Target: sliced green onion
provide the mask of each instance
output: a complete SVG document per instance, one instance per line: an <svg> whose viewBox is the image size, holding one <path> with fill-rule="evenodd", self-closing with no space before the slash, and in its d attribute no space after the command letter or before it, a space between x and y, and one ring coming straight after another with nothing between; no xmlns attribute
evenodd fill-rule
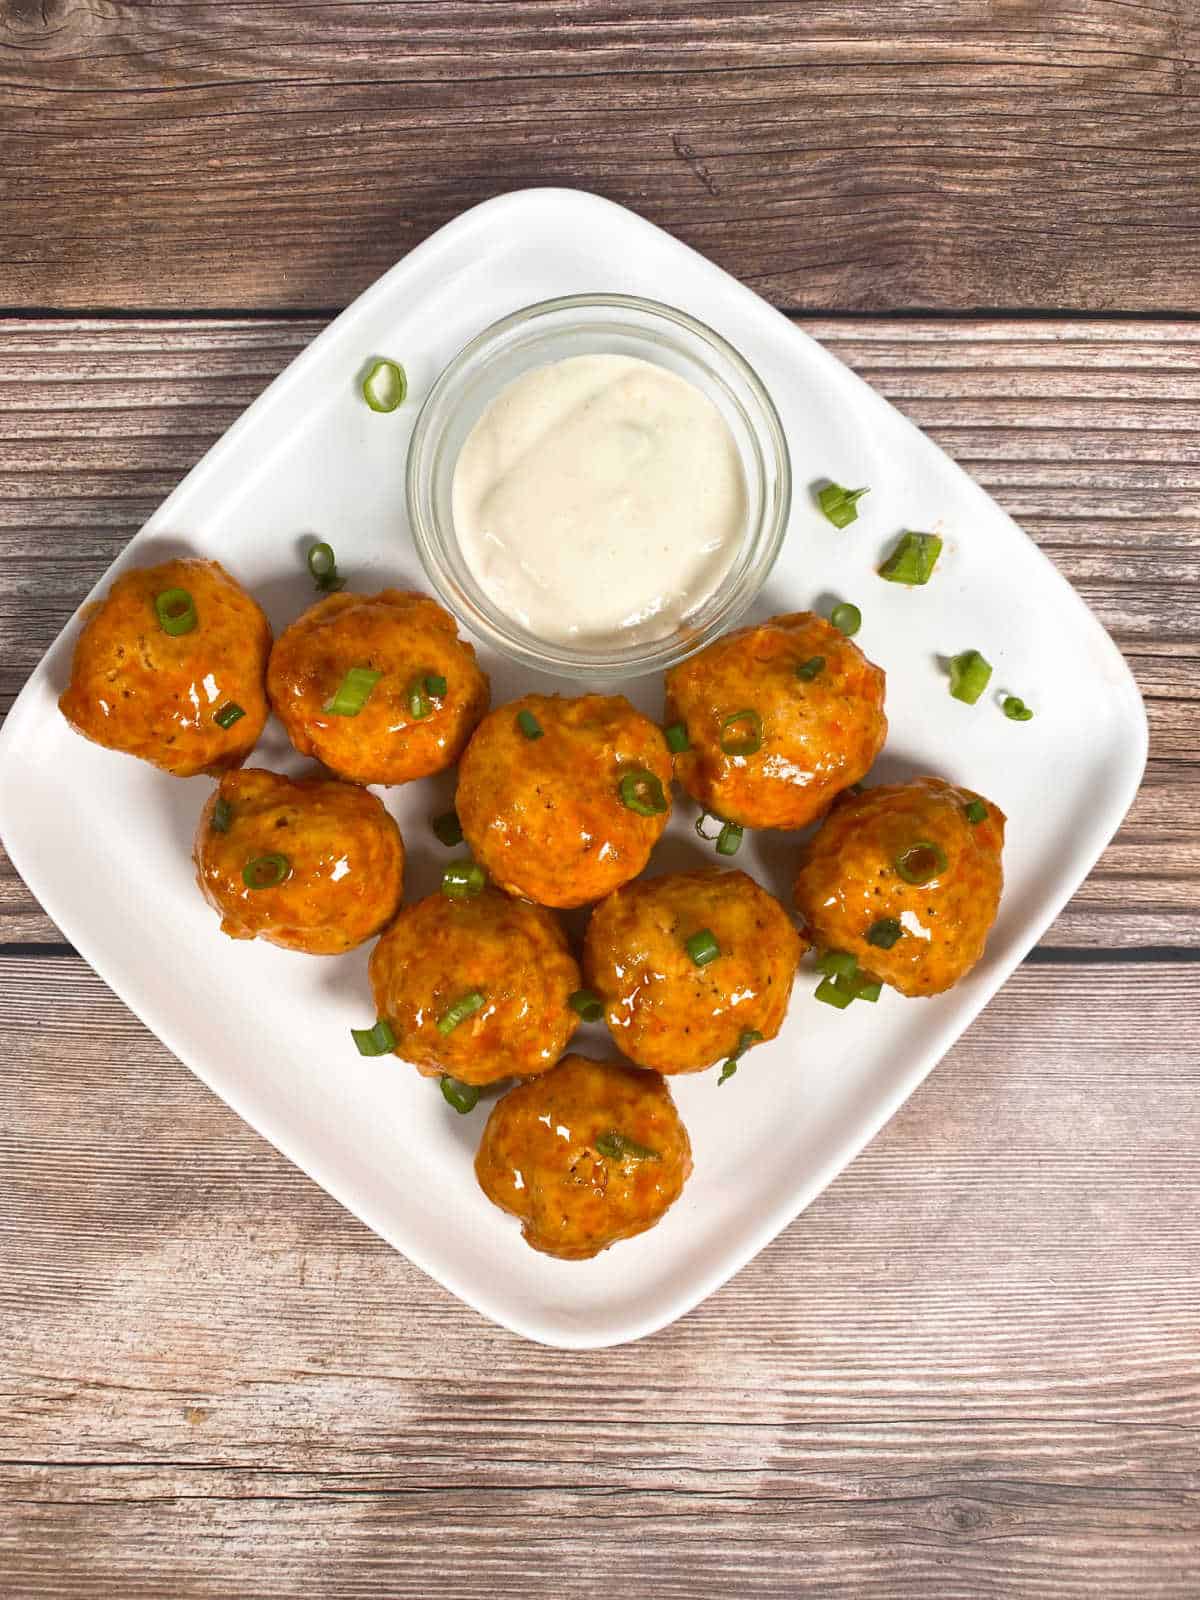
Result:
<svg viewBox="0 0 1200 1600"><path fill-rule="evenodd" d="M821 511L830 522L840 530L857 519L857 501L870 490L866 487L850 491L835 483L829 483L820 489L817 496Z"/></svg>
<svg viewBox="0 0 1200 1600"><path fill-rule="evenodd" d="M896 918L885 918L877 921L870 927L866 936L868 944L886 950L891 949L904 935L904 929Z"/></svg>
<svg viewBox="0 0 1200 1600"><path fill-rule="evenodd" d="M324 704L324 710L331 715L351 717L360 714L370 697L374 687L383 673L363 667L356 666L348 669L336 691Z"/></svg>
<svg viewBox="0 0 1200 1600"><path fill-rule="evenodd" d="M433 708L426 686L425 677L417 677L406 688L406 696L409 713L413 720L425 720L432 714Z"/></svg>
<svg viewBox="0 0 1200 1600"><path fill-rule="evenodd" d="M215 713L214 720L218 726L226 730L231 727L246 714L243 707L234 702L228 702Z"/></svg>
<svg viewBox="0 0 1200 1600"><path fill-rule="evenodd" d="M703 967L719 957L721 953L719 946L711 930L705 929L690 936L685 942L685 947L690 958L696 967Z"/></svg>
<svg viewBox="0 0 1200 1600"><path fill-rule="evenodd" d="M568 998L568 1005L586 1022L598 1021L603 1015L604 1008L599 996L589 989L581 989L572 993Z"/></svg>
<svg viewBox="0 0 1200 1600"><path fill-rule="evenodd" d="M661 782L655 774L644 768L637 768L623 774L619 781L618 790L622 805L641 816L651 816L663 814L668 810L668 801Z"/></svg>
<svg viewBox="0 0 1200 1600"><path fill-rule="evenodd" d="M387 1018L379 1017L373 1027L366 1029L351 1029L351 1034L360 1055L371 1057L389 1053L396 1048L396 1039L393 1030Z"/></svg>
<svg viewBox="0 0 1200 1600"><path fill-rule="evenodd" d="M674 754L685 752L690 748L686 727L683 723L675 723L665 729L664 734L669 750Z"/></svg>
<svg viewBox="0 0 1200 1600"><path fill-rule="evenodd" d="M906 849L893 861L895 868L900 877L909 884L920 886L927 884L947 869L948 861L946 854L938 844L927 840L919 840Z"/></svg>
<svg viewBox="0 0 1200 1600"><path fill-rule="evenodd" d="M1004 715L1011 720L1018 721L1027 721L1032 719L1035 713L1018 697L1008 694L1001 705Z"/></svg>
<svg viewBox="0 0 1200 1600"><path fill-rule="evenodd" d="M229 831L233 816L233 809L229 802L222 796L218 794L215 803L211 819L211 826L214 832L225 833Z"/></svg>
<svg viewBox="0 0 1200 1600"><path fill-rule="evenodd" d="M716 854L726 857L731 857L737 853L740 848L743 838L743 828L739 825L731 823L726 823L721 830L716 843Z"/></svg>
<svg viewBox="0 0 1200 1600"><path fill-rule="evenodd" d="M815 656L798 665L796 669L796 676L802 681L811 682L824 670L826 663L825 657Z"/></svg>
<svg viewBox="0 0 1200 1600"><path fill-rule="evenodd" d="M757 1030L746 1030L741 1033L738 1044L723 1065L721 1072L718 1078L718 1087L737 1072L737 1063L747 1050L763 1039L763 1034Z"/></svg>
<svg viewBox="0 0 1200 1600"><path fill-rule="evenodd" d="M834 606L830 614L830 623L846 637L852 637L860 630L862 623L862 612L857 606L849 602L842 602Z"/></svg>
<svg viewBox="0 0 1200 1600"><path fill-rule="evenodd" d="M243 881L248 888L256 890L279 886L291 876L292 869L289 857L280 853L268 853L251 859L244 865L242 875Z"/></svg>
<svg viewBox="0 0 1200 1600"><path fill-rule="evenodd" d="M968 822L973 825L977 825L988 818L988 807L981 799L973 799L964 808L964 813Z"/></svg>
<svg viewBox="0 0 1200 1600"><path fill-rule="evenodd" d="M627 1136L614 1130L610 1130L597 1136L594 1142L596 1150L608 1159L617 1160L661 1160L660 1153L633 1140Z"/></svg>
<svg viewBox="0 0 1200 1600"><path fill-rule="evenodd" d="M442 893L448 897L462 899L474 897L480 894L486 886L486 873L483 867L469 858L465 858L448 864L443 872L441 886Z"/></svg>
<svg viewBox="0 0 1200 1600"><path fill-rule="evenodd" d="M462 842L464 835L456 811L450 810L432 819L431 826L435 835L444 846L453 847Z"/></svg>
<svg viewBox="0 0 1200 1600"><path fill-rule="evenodd" d="M516 719L517 725L526 739L535 740L543 736L544 731L533 712L526 708L519 712Z"/></svg>
<svg viewBox="0 0 1200 1600"><path fill-rule="evenodd" d="M817 1000L841 1010L849 1006L856 996L852 983L842 978L833 978L825 977L814 993Z"/></svg>
<svg viewBox="0 0 1200 1600"><path fill-rule="evenodd" d="M154 598L154 605L160 628L170 636L181 636L194 630L198 624L198 616L192 595L187 590L180 588L171 588L158 593Z"/></svg>
<svg viewBox="0 0 1200 1600"><path fill-rule="evenodd" d="M697 835L706 842L712 842L719 837L721 822L719 818L712 817L709 813L703 812L694 824ZM705 831L705 825L711 821L718 824L717 831L710 833Z"/></svg>
<svg viewBox="0 0 1200 1600"><path fill-rule="evenodd" d="M472 991L458 998L438 1020L436 1025L439 1032L444 1036L448 1036L465 1020L480 1010L485 1005L485 997L480 991Z"/></svg>
<svg viewBox="0 0 1200 1600"><path fill-rule="evenodd" d="M975 704L989 683L994 669L977 650L971 649L950 658L949 667L950 695L965 704Z"/></svg>
<svg viewBox="0 0 1200 1600"><path fill-rule="evenodd" d="M761 748L763 741L763 727L761 715L751 707L736 712L725 718L721 724L720 748L725 754L740 757L752 755ZM727 734L727 728L735 731Z"/></svg>
<svg viewBox="0 0 1200 1600"><path fill-rule="evenodd" d="M460 1114L466 1114L473 1110L479 1100L480 1090L478 1086L465 1083L449 1075L441 1075L440 1082L442 1095L449 1105Z"/></svg>
<svg viewBox="0 0 1200 1600"><path fill-rule="evenodd" d="M872 1003L877 1003L882 987L882 983L876 980L859 979L855 987L854 998Z"/></svg>
<svg viewBox="0 0 1200 1600"><path fill-rule="evenodd" d="M905 532L890 555L879 569L879 575L889 581L910 585L923 585L929 581L943 547L943 539L930 533Z"/></svg>
<svg viewBox="0 0 1200 1600"><path fill-rule="evenodd" d="M737 1072L737 1061L733 1056L725 1061L723 1065L717 1081L718 1087L722 1085Z"/></svg>
<svg viewBox="0 0 1200 1600"><path fill-rule="evenodd" d="M373 363L362 383L362 393L370 409L377 413L389 413L395 410L403 403L407 393L407 381L404 367L390 359L380 358Z"/></svg>
<svg viewBox="0 0 1200 1600"><path fill-rule="evenodd" d="M330 593L341 590L345 584L345 579L338 573L335 555L331 545L325 542L320 542L313 545L307 553L307 566L319 592Z"/></svg>
<svg viewBox="0 0 1200 1600"><path fill-rule="evenodd" d="M425 677L425 687L429 695L434 698L442 698L447 694L448 686L447 679L441 674L432 674Z"/></svg>
<svg viewBox="0 0 1200 1600"><path fill-rule="evenodd" d="M838 950L827 950L821 954L816 963L817 970L828 977L841 977L849 979L857 975L857 959L852 953Z"/></svg>

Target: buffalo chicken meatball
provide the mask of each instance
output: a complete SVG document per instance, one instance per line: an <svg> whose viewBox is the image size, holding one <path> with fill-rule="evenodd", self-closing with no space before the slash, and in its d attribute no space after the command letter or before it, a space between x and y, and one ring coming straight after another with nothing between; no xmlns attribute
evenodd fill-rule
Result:
<svg viewBox="0 0 1200 1600"><path fill-rule="evenodd" d="M1006 817L999 809L973 792L936 777L924 777L902 785L883 786L841 797L824 823L803 848L795 888L795 902L817 946L854 954L862 970L908 996L934 995L951 987L978 962L998 909L1002 886L1001 855Z"/></svg>
<svg viewBox="0 0 1200 1600"><path fill-rule="evenodd" d="M339 592L321 599L283 632L271 654L268 675L269 700L298 752L315 757L340 776L356 783L394 785L438 772L454 764L490 701L488 680L477 665L473 646L457 637L455 620L433 600L416 592L386 590L372 597Z"/></svg>
<svg viewBox="0 0 1200 1600"><path fill-rule="evenodd" d="M343 954L379 932L393 917L400 904L405 853L400 831L379 800L364 790L323 776L296 780L253 767L225 776L205 807L196 834L194 850L198 883L205 897L222 916L221 930L234 939L260 938L287 949L315 955Z"/></svg>
<svg viewBox="0 0 1200 1600"><path fill-rule="evenodd" d="M492 1108L474 1165L481 1189L496 1205L521 1219L525 1240L534 1250L565 1259L584 1259L654 1226L679 1196L692 1168L690 1142L662 1078L621 1064L597 1061L571 1054L546 1074L514 1088Z"/></svg>
<svg viewBox="0 0 1200 1600"><path fill-rule="evenodd" d="M547 906L572 907L595 901L641 872L670 815L671 759L661 730L621 696L589 695L577 698L529 695L493 711L481 724L467 748L460 765L457 810L463 832L475 856L500 886L517 895Z"/></svg>
<svg viewBox="0 0 1200 1600"><path fill-rule="evenodd" d="M134 755L178 777L220 772L240 765L260 737L268 712L264 681L272 634L262 609L217 562L183 558L122 574L104 599L91 609L75 647L70 682L58 701L61 712L78 732L104 747Z"/></svg>
<svg viewBox="0 0 1200 1600"><path fill-rule="evenodd" d="M579 969L568 949L565 934L552 913L488 888L477 894L456 899L440 891L405 909L381 938L369 961L377 1014L388 1021L397 1040L395 1053L413 1064L426 1076L448 1075L470 1085L485 1085L510 1076L527 1076L545 1072L558 1060L580 1021L567 1002L580 983Z"/></svg>
<svg viewBox="0 0 1200 1600"><path fill-rule="evenodd" d="M608 1027L623 1053L642 1066L666 1074L700 1071L779 1033L803 944L781 904L743 872L710 868L635 882L619 890L595 908L587 930L584 955L585 979L603 1001Z"/></svg>
<svg viewBox="0 0 1200 1600"><path fill-rule="evenodd" d="M823 815L836 794L859 780L871 766L885 740L884 673L832 624L811 612L780 616L727 634L667 674L666 722L684 728L689 746L676 757L675 774L689 795L717 817L751 828L800 829Z"/></svg>

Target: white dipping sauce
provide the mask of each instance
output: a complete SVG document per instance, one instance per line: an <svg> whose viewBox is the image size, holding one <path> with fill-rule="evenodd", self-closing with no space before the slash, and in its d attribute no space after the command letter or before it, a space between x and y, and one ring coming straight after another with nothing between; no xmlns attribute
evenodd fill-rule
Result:
<svg viewBox="0 0 1200 1600"><path fill-rule="evenodd" d="M469 433L455 465L451 511L465 563L492 603L536 636L553 643L647 642L668 635L718 588L742 544L747 514L746 486L736 442L716 406L696 386L651 362L613 354L573 357L522 374L491 402Z"/></svg>

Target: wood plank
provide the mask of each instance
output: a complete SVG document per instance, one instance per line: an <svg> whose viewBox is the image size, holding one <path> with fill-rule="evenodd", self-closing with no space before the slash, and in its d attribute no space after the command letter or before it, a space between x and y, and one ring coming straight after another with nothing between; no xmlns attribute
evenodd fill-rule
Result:
<svg viewBox="0 0 1200 1600"><path fill-rule="evenodd" d="M1147 701L1153 754L1146 784L1122 832L1047 938L1063 946L1200 946L1200 836L1196 824L1200 739L1200 323L824 319L802 324L922 425L1016 515L1082 593L1123 646ZM7 708L19 686L94 581L174 484L288 360L320 330L320 321L93 321L0 323L4 360L0 383L0 670L0 708ZM60 937L0 855L0 942L46 942Z"/></svg>
<svg viewBox="0 0 1200 1600"><path fill-rule="evenodd" d="M1194 1364L1200 1312L1200 1081L1193 1035L1197 966L1023 967L917 1094L851 1168L752 1265L685 1321L638 1346L573 1355L523 1344L462 1309L276 1155L181 1068L76 959L0 959L0 1058L8 1064L0 1162L0 1393L0 1591L24 1596L416 1596L593 1597L597 1580L624 1594L985 1597L1193 1596L1200 1577L1200 1397Z"/></svg>
<svg viewBox="0 0 1200 1600"><path fill-rule="evenodd" d="M784 308L1191 309L1200 263L1199 125L1195 115L1200 12L1186 1L1073 0L1071 6L824 0L663 0L651 8L592 0L338 4L69 4L64 0L11 0L0 28L0 159L5 175L0 302L15 307L339 307L424 236L474 202L522 185L577 184L633 206L708 254Z"/></svg>

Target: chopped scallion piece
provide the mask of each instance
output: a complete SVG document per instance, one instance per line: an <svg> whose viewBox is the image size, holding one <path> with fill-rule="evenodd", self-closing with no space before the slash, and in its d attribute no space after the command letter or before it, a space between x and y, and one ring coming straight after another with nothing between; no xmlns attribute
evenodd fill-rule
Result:
<svg viewBox="0 0 1200 1600"><path fill-rule="evenodd" d="M537 740L543 736L544 731L533 712L526 708L519 712L516 719L517 725L526 739Z"/></svg>
<svg viewBox="0 0 1200 1600"><path fill-rule="evenodd" d="M817 656L808 659L796 667L796 676L802 681L811 682L825 669L826 661L824 657Z"/></svg>
<svg viewBox="0 0 1200 1600"><path fill-rule="evenodd" d="M747 1030L742 1032L737 1045L723 1065L718 1081L718 1087L737 1072L737 1063L747 1050L764 1038L759 1030Z"/></svg>
<svg viewBox="0 0 1200 1600"><path fill-rule="evenodd" d="M814 993L817 1000L841 1010L849 1006L856 996L852 981L837 977L825 977Z"/></svg>
<svg viewBox="0 0 1200 1600"><path fill-rule="evenodd" d="M669 750L674 754L685 752L690 748L686 727L683 723L676 723L669 726L663 731Z"/></svg>
<svg viewBox="0 0 1200 1600"><path fill-rule="evenodd" d="M171 588L158 593L154 598L154 607L161 630L171 636L182 636L192 631L198 626L198 616L192 595L187 590L180 588Z"/></svg>
<svg viewBox="0 0 1200 1600"><path fill-rule="evenodd" d="M920 839L905 849L894 861L895 870L905 882L919 887L927 884L947 869L948 859L941 847L934 842Z"/></svg>
<svg viewBox="0 0 1200 1600"><path fill-rule="evenodd" d="M705 929L690 936L685 942L685 947L690 958L696 967L703 967L719 957L721 953L719 946L711 930Z"/></svg>
<svg viewBox="0 0 1200 1600"><path fill-rule="evenodd" d="M722 826L716 842L716 854L730 858L737 853L740 848L743 838L743 828L739 825L732 823L727 823Z"/></svg>
<svg viewBox="0 0 1200 1600"><path fill-rule="evenodd" d="M951 696L967 704L975 704L989 683L994 669L977 650L971 649L950 658L949 667L950 691Z"/></svg>
<svg viewBox="0 0 1200 1600"><path fill-rule="evenodd" d="M718 1087L722 1085L737 1072L737 1061L733 1056L725 1060L717 1081Z"/></svg>
<svg viewBox="0 0 1200 1600"><path fill-rule="evenodd" d="M337 570L335 555L331 545L325 542L320 542L313 545L307 553L307 564L318 592L331 593L341 590L345 584L345 580Z"/></svg>
<svg viewBox="0 0 1200 1600"><path fill-rule="evenodd" d="M393 1030L387 1018L379 1017L373 1027L366 1029L351 1029L352 1036L360 1054L369 1057L382 1055L393 1051L396 1046L396 1039Z"/></svg>
<svg viewBox="0 0 1200 1600"><path fill-rule="evenodd" d="M471 898L480 894L486 886L486 872L482 866L467 857L447 865L443 872L441 885L442 893L450 898Z"/></svg>
<svg viewBox="0 0 1200 1600"><path fill-rule="evenodd" d="M669 804L661 782L655 774L644 768L637 768L623 774L618 783L618 791L622 805L641 816L659 815L666 812Z"/></svg>
<svg viewBox="0 0 1200 1600"><path fill-rule="evenodd" d="M977 798L969 802L964 808L964 813L968 822L973 825L977 825L988 818L988 809L986 803Z"/></svg>
<svg viewBox="0 0 1200 1600"><path fill-rule="evenodd" d="M829 483L819 490L817 496L821 511L834 526L841 529L857 519L857 501L870 490L866 486L852 491L834 483Z"/></svg>
<svg viewBox="0 0 1200 1600"><path fill-rule="evenodd" d="M834 606L830 614L830 623L846 637L852 637L860 630L862 623L862 612L854 603L843 602Z"/></svg>
<svg viewBox="0 0 1200 1600"><path fill-rule="evenodd" d="M879 575L889 581L909 585L923 585L928 582L943 547L943 539L933 534L909 531L904 533L891 554L879 569Z"/></svg>
<svg viewBox="0 0 1200 1600"><path fill-rule="evenodd" d="M378 413L389 413L395 410L403 403L407 393L407 381L404 367L390 359L382 358L373 363L362 383L362 393L371 410Z"/></svg>
<svg viewBox="0 0 1200 1600"><path fill-rule="evenodd" d="M244 865L242 874L244 885L253 890L257 890L279 886L291 876L292 869L289 857L280 853L269 853L253 858Z"/></svg>
<svg viewBox="0 0 1200 1600"><path fill-rule="evenodd" d="M227 730L245 715L244 708L234 702L228 702L217 711L214 720L220 728Z"/></svg>
<svg viewBox="0 0 1200 1600"><path fill-rule="evenodd" d="M876 1004L880 996L882 985L879 981L860 978L856 984L854 998Z"/></svg>
<svg viewBox="0 0 1200 1600"><path fill-rule="evenodd" d="M409 714L413 720L425 720L432 714L433 708L426 686L426 682L423 676L414 679L407 687L406 696Z"/></svg>
<svg viewBox="0 0 1200 1600"><path fill-rule="evenodd" d="M464 836L456 811L450 810L432 819L431 826L435 835L444 846L453 847L462 842Z"/></svg>
<svg viewBox="0 0 1200 1600"><path fill-rule="evenodd" d="M449 1105L460 1114L466 1114L473 1110L479 1100L480 1090L478 1086L465 1083L449 1075L441 1075L440 1082L442 1095Z"/></svg>
<svg viewBox="0 0 1200 1600"><path fill-rule="evenodd" d="M758 751L763 743L763 727L761 715L754 708L746 708L727 716L721 723L720 749L726 754L737 757L746 757Z"/></svg>
<svg viewBox="0 0 1200 1600"><path fill-rule="evenodd" d="M886 950L891 949L904 935L904 929L896 918L885 918L876 921L867 932L867 942L873 946Z"/></svg>
<svg viewBox="0 0 1200 1600"><path fill-rule="evenodd" d="M712 817L709 813L703 812L694 824L697 835L706 842L713 842L719 837L720 829L723 825L719 818ZM710 822L717 823L717 831L711 833L706 831L706 825Z"/></svg>
<svg viewBox="0 0 1200 1600"><path fill-rule="evenodd" d="M1035 713L1018 697L1008 694L1001 705L1004 715L1011 720L1018 721L1027 721L1032 719Z"/></svg>
<svg viewBox="0 0 1200 1600"><path fill-rule="evenodd" d="M348 669L336 691L324 704L324 710L331 715L350 717L356 716L362 711L382 673L368 668L356 666Z"/></svg>
<svg viewBox="0 0 1200 1600"><path fill-rule="evenodd" d="M598 1021L603 1015L603 1005L599 997L592 990L581 989L572 993L568 998L568 1005L586 1022Z"/></svg>
<svg viewBox="0 0 1200 1600"><path fill-rule="evenodd" d="M429 695L434 698L442 698L447 694L448 686L446 678L441 674L426 675L425 682L425 687Z"/></svg>
<svg viewBox="0 0 1200 1600"><path fill-rule="evenodd" d="M853 978L857 972L857 959L852 953L838 950L827 950L821 954L816 963L817 970L828 977L836 977Z"/></svg>
<svg viewBox="0 0 1200 1600"><path fill-rule="evenodd" d="M436 1025L439 1032L444 1036L448 1036L465 1020L483 1008L485 1001L484 995L478 991L472 991L458 998L438 1020Z"/></svg>
<svg viewBox="0 0 1200 1600"><path fill-rule="evenodd" d="M229 802L218 793L211 818L211 826L214 831L225 834L229 831L233 816L233 809Z"/></svg>
<svg viewBox="0 0 1200 1600"><path fill-rule="evenodd" d="M594 1142L596 1150L608 1159L617 1160L661 1160L660 1153L633 1140L627 1136L614 1130L610 1130L597 1136Z"/></svg>

